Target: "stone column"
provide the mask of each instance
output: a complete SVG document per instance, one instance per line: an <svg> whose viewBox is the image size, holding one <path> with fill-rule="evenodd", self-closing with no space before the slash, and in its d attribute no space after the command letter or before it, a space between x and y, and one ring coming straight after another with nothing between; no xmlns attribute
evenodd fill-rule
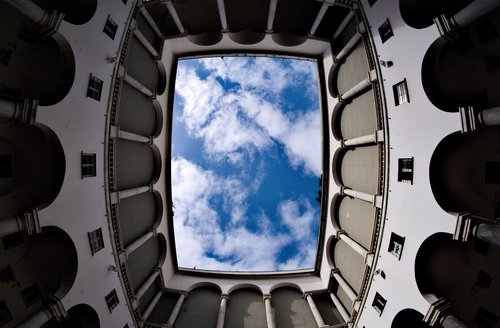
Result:
<svg viewBox="0 0 500 328"><path fill-rule="evenodd" d="M223 328L224 326L225 318L227 303L228 295L224 294L222 294L221 297L220 308L218 316L216 328Z"/></svg>
<svg viewBox="0 0 500 328"><path fill-rule="evenodd" d="M31 316L19 325L18 328L27 328L40 327L42 326L53 318L52 314L49 310L45 309L43 309Z"/></svg>
<svg viewBox="0 0 500 328"><path fill-rule="evenodd" d="M339 285L345 292L349 298L353 303L353 305L357 298L357 294L355 292L340 274L340 270L336 269L332 270L332 275Z"/></svg>
<svg viewBox="0 0 500 328"><path fill-rule="evenodd" d="M367 265L371 266L372 261L373 259L371 255L368 250L367 250L346 234L345 231L338 231L337 234L337 239L341 239L342 240L347 244L354 250L363 257L364 260Z"/></svg>
<svg viewBox="0 0 500 328"><path fill-rule="evenodd" d="M179 313L183 303L186 297L186 295L185 293L181 293L177 302L175 306L170 315L166 325L170 327L174 327L173 326L177 317Z"/></svg>
<svg viewBox="0 0 500 328"><path fill-rule="evenodd" d="M383 130L378 130L373 134L359 137L346 140L343 141L344 146L351 146L369 144L374 143L378 143L384 141L384 139Z"/></svg>
<svg viewBox="0 0 500 328"><path fill-rule="evenodd" d="M168 11L170 14L180 33L183 34L185 33L185 30L181 21L172 3L172 0L166 0L165 4L166 4Z"/></svg>
<svg viewBox="0 0 500 328"><path fill-rule="evenodd" d="M351 10L341 23L337 29L333 37L333 40L337 39L340 35L345 29L353 18L354 16L354 11Z"/></svg>
<svg viewBox="0 0 500 328"><path fill-rule="evenodd" d="M271 304L271 295L267 294L268 295L264 295L264 299L266 315L267 327L270 328L276 328L274 315L273 310Z"/></svg>
<svg viewBox="0 0 500 328"><path fill-rule="evenodd" d="M367 194L367 193L362 192L346 188L344 188L342 193L349 196L368 202L372 204L376 207L380 208L382 204L382 200L380 196Z"/></svg>
<svg viewBox="0 0 500 328"><path fill-rule="evenodd" d="M149 97L153 97L154 93L138 81L133 78L132 76L128 75L125 67L120 65L118 73L118 77L122 78L123 80L131 86L145 95Z"/></svg>
<svg viewBox="0 0 500 328"><path fill-rule="evenodd" d="M155 232L153 231L149 231L151 232L148 232L144 235L136 240L126 247L125 252L125 253L127 257L144 244L151 238L155 235Z"/></svg>
<svg viewBox="0 0 500 328"><path fill-rule="evenodd" d="M481 111L478 116L479 120L480 123L484 126L496 126L500 125L500 107L493 107L495 108L486 109Z"/></svg>
<svg viewBox="0 0 500 328"><path fill-rule="evenodd" d="M500 227L483 223L480 223L474 227L473 230L473 235L477 238L481 240L485 241L496 246L500 246Z"/></svg>
<svg viewBox="0 0 500 328"><path fill-rule="evenodd" d="M357 33L356 33L350 40L343 48L335 57L335 61L338 62L342 61L344 58L350 51L361 39L361 34Z"/></svg>
<svg viewBox="0 0 500 328"><path fill-rule="evenodd" d="M451 315L447 315L442 319L441 324L441 326L444 328L466 328L469 326L467 326L455 317Z"/></svg>
<svg viewBox="0 0 500 328"><path fill-rule="evenodd" d="M155 269L148 279L145 281L135 293L136 298L139 299L141 298L150 287L159 275L160 274L160 270L159 269Z"/></svg>
<svg viewBox="0 0 500 328"><path fill-rule="evenodd" d="M21 231L27 231L28 235L36 234L41 233L41 229L38 216L38 209L32 209L30 210L24 211L21 215L0 219L0 237L4 236Z"/></svg>
<svg viewBox="0 0 500 328"><path fill-rule="evenodd" d="M50 14L46 12L36 4L29 0L20 1L18 0L1 0L6 4L15 10L34 22L40 26L41 33L44 34L49 35L55 32L58 28L63 19L63 15L54 11L54 13Z"/></svg>
<svg viewBox="0 0 500 328"><path fill-rule="evenodd" d="M271 0L268 14L267 27L266 31L268 32L266 33L271 33L273 29L274 22L277 4L278 0Z"/></svg>
<svg viewBox="0 0 500 328"><path fill-rule="evenodd" d="M350 99L353 98L366 89L374 82L377 81L376 71L374 70L373 70L368 73L368 77L360 82L354 86L349 90L342 95L341 96L341 101L345 101Z"/></svg>
<svg viewBox="0 0 500 328"><path fill-rule="evenodd" d="M151 139L148 137L129 132L121 130L119 127L115 126L111 126L110 129L110 136L114 138L118 138L131 141L143 143L150 143Z"/></svg>
<svg viewBox="0 0 500 328"><path fill-rule="evenodd" d="M132 30L134 34L134 35L138 40L152 56L155 59L159 57L159 55L155 48L153 47L149 41L140 30L136 21L132 19L130 26L130 30Z"/></svg>
<svg viewBox="0 0 500 328"><path fill-rule="evenodd" d="M317 308L315 303L311 295L312 294L306 294L306 299L312 312L312 313L317 324L320 328L325 327L327 327L324 322L322 317L318 309Z"/></svg>
<svg viewBox="0 0 500 328"><path fill-rule="evenodd" d="M350 321L350 316L346 310L345 309L341 302L335 294L331 293L329 293L332 300L335 306L346 323Z"/></svg>
<svg viewBox="0 0 500 328"><path fill-rule="evenodd" d="M495 0L475 0L459 12L452 17L452 20L455 25L461 28L463 28L478 20L484 16L490 13L498 7L500 6L500 2Z"/></svg>
<svg viewBox="0 0 500 328"><path fill-rule="evenodd" d="M142 15L148 24L157 35L157 36L161 38L162 36L161 30L159 28L154 20L145 7L141 7L140 10L141 15Z"/></svg>
<svg viewBox="0 0 500 328"><path fill-rule="evenodd" d="M147 319L150 315L158 303L162 295L162 291L159 291L155 296L151 302L149 303L147 307L142 314L142 316L143 320L147 320Z"/></svg>
<svg viewBox="0 0 500 328"><path fill-rule="evenodd" d="M111 193L111 204L115 204L119 203L120 200L140 194L151 191L153 187L149 186L142 186L140 187L132 188L115 192Z"/></svg>

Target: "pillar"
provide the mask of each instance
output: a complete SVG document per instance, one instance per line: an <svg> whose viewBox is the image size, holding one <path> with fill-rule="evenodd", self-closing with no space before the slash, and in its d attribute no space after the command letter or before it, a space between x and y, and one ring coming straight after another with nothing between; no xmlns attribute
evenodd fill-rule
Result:
<svg viewBox="0 0 500 328"><path fill-rule="evenodd" d="M117 204L122 199L123 199L137 195L142 193L151 191L151 186L140 186L142 187L138 187L124 190L111 193L111 203L113 204Z"/></svg>
<svg viewBox="0 0 500 328"><path fill-rule="evenodd" d="M20 216L14 216L6 218L0 220L0 237L4 236L21 231L27 231L28 235L36 234L37 233L41 233L41 229L39 221L38 213L37 209L25 210Z"/></svg>
<svg viewBox="0 0 500 328"><path fill-rule="evenodd" d="M159 269L155 269L148 279L145 281L135 293L136 298L140 299L150 287L154 282L159 275L160 273Z"/></svg>
<svg viewBox="0 0 500 328"><path fill-rule="evenodd" d="M115 126L111 126L110 135L114 138L118 138L131 141L145 143L150 143L151 139L148 137L129 132L121 130L119 127Z"/></svg>
<svg viewBox="0 0 500 328"><path fill-rule="evenodd" d="M345 292L349 298L353 303L353 305L357 298L357 297L356 293L354 291L344 279L340 274L340 270L336 269L332 270L332 275L339 285Z"/></svg>
<svg viewBox="0 0 500 328"><path fill-rule="evenodd" d="M225 8L224 4L224 0L217 0L217 3L221 25L223 31L228 31L228 26L227 21Z"/></svg>
<svg viewBox="0 0 500 328"><path fill-rule="evenodd" d="M343 194L368 202L372 204L376 207L380 208L382 204L382 200L380 196L367 194L367 193L362 192L346 188L344 189L343 190Z"/></svg>
<svg viewBox="0 0 500 328"><path fill-rule="evenodd" d="M125 253L127 256L127 257L144 244L151 238L155 235L155 232L153 231L149 231L151 232L148 232L144 235L136 240L126 247L125 252Z"/></svg>
<svg viewBox="0 0 500 328"><path fill-rule="evenodd" d="M55 11L51 14L46 12L36 4L29 0L20 1L16 0L4 0L2 1L15 10L34 22L40 26L40 30L41 34L50 35L57 31L63 19L63 15Z"/></svg>
<svg viewBox="0 0 500 328"><path fill-rule="evenodd" d="M274 315L273 310L271 304L271 295L267 294L268 295L264 295L264 299L266 315L267 327L270 328L276 328Z"/></svg>
<svg viewBox="0 0 500 328"><path fill-rule="evenodd" d="M224 294L222 294L221 297L220 309L219 311L216 328L223 328L224 326L226 309L227 307L227 303L228 295Z"/></svg>
<svg viewBox="0 0 500 328"><path fill-rule="evenodd" d="M469 326L467 326L455 317L451 315L446 315L441 321L441 326L444 328L466 328Z"/></svg>
<svg viewBox="0 0 500 328"><path fill-rule="evenodd" d="M343 60L344 58L359 41L361 38L361 34L357 33L350 39L350 40L343 48L335 57L335 61L338 62Z"/></svg>
<svg viewBox="0 0 500 328"><path fill-rule="evenodd" d="M52 315L49 310L43 309L33 315L19 325L18 328L26 328L41 327L46 323L52 319Z"/></svg>
<svg viewBox="0 0 500 328"><path fill-rule="evenodd" d="M309 32L309 35L314 35L322 20L329 6L330 5L324 2L321 7L311 28Z"/></svg>
<svg viewBox="0 0 500 328"><path fill-rule="evenodd" d="M370 86L372 82L377 81L376 71L374 70L373 70L369 72L368 77L360 82L354 86L349 90L342 95L341 96L341 100L345 101L355 97L356 96Z"/></svg>
<svg viewBox="0 0 500 328"><path fill-rule="evenodd" d="M371 261L373 260L371 255L363 246L359 245L356 241L351 238L343 231L339 231L338 233L337 231L337 238L342 240L347 244L354 250L364 258L366 264L370 266L371 266Z"/></svg>
<svg viewBox="0 0 500 328"><path fill-rule="evenodd" d="M332 293L329 293L332 300L335 306L346 323L350 321L350 316L346 310L345 309L343 305L336 295Z"/></svg>
<svg viewBox="0 0 500 328"><path fill-rule="evenodd" d="M495 108L486 109L481 111L478 116L479 120L480 123L484 126L499 126L500 124L500 107L493 107Z"/></svg>
<svg viewBox="0 0 500 328"><path fill-rule="evenodd" d="M351 10L341 23L337 29L333 37L333 40L337 39L340 35L345 29L353 18L354 16L354 11Z"/></svg>
<svg viewBox="0 0 500 328"><path fill-rule="evenodd" d="M496 246L500 246L500 227L483 223L479 223L478 225L473 228L473 235L477 238L481 240L485 241Z"/></svg>
<svg viewBox="0 0 500 328"><path fill-rule="evenodd" d="M179 17L172 3L172 0L167 0L166 3L167 8L178 29L181 34L185 34L185 30Z"/></svg>
<svg viewBox="0 0 500 328"><path fill-rule="evenodd" d="M382 142L384 139L383 131L381 130L376 130L374 134L358 137L346 140L344 140L343 145L346 146L364 145L365 144L375 143Z"/></svg>
<svg viewBox="0 0 500 328"><path fill-rule="evenodd" d="M159 291L155 296L151 302L149 303L147 307L142 314L142 316L143 320L147 320L147 319L150 315L158 303L162 295L162 291Z"/></svg>
<svg viewBox="0 0 500 328"><path fill-rule="evenodd" d="M265 30L269 33L271 33L273 29L274 22L276 10L278 0L271 0L268 14L267 26L267 30Z"/></svg>
<svg viewBox="0 0 500 328"><path fill-rule="evenodd" d="M137 22L133 19L130 25L130 29L133 30L134 35L138 40L150 53L154 58L158 58L159 55L155 48L153 47L149 41L139 29L138 26Z"/></svg>
<svg viewBox="0 0 500 328"><path fill-rule="evenodd" d="M312 294L306 294L306 298L313 315L315 320L317 324L320 328L325 327L327 327L324 322L322 317L311 295Z"/></svg>
<svg viewBox="0 0 500 328"><path fill-rule="evenodd" d="M162 36L162 34L159 28L154 20L145 7L141 7L140 10L141 15L142 15L148 24L157 35L157 36L161 38Z"/></svg>
<svg viewBox="0 0 500 328"><path fill-rule="evenodd" d="M0 99L0 120L5 121L14 121L19 124L26 125L33 124L35 121L36 112L38 104L38 100L26 99L21 103L12 102Z"/></svg>
<svg viewBox="0 0 500 328"><path fill-rule="evenodd" d="M186 296L186 294L185 293L181 293L177 302L175 306L170 315L166 325L170 327L174 327L173 326L177 317L179 313Z"/></svg>
<svg viewBox="0 0 500 328"><path fill-rule="evenodd" d="M124 66L120 66L119 69L118 76L131 86L145 95L149 97L153 97L154 93L138 81L136 80L131 76L127 74L126 69Z"/></svg>
<svg viewBox="0 0 500 328"><path fill-rule="evenodd" d="M500 2L495 0L475 0L459 12L452 17L452 20L458 27L463 28L467 26L493 11L495 9L500 6Z"/></svg>

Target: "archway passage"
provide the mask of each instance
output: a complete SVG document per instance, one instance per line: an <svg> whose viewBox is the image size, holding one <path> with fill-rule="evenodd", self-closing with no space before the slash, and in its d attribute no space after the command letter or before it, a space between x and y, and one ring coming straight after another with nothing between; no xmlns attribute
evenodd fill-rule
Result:
<svg viewBox="0 0 500 328"><path fill-rule="evenodd" d="M470 240L465 243L453 240L451 234L443 233L436 233L424 241L417 254L415 265L415 277L420 292L432 302L437 298L444 298L450 305L449 313L457 318L469 327L477 328L488 327L498 327L500 315L500 300L498 296L500 292L500 248L477 239Z"/></svg>
<svg viewBox="0 0 500 328"><path fill-rule="evenodd" d="M413 309L404 309L397 313L392 322L391 328L431 328L428 324L422 321L424 315L417 311ZM433 327L437 328L442 327L438 325Z"/></svg>
<svg viewBox="0 0 500 328"><path fill-rule="evenodd" d="M183 303L181 311L174 324L174 328L189 328L194 327L207 328L216 326L219 309L220 299L221 292L217 288L210 286L203 286L195 289L190 292L189 295Z"/></svg>
<svg viewBox="0 0 500 328"><path fill-rule="evenodd" d="M442 14L452 16L463 8L473 0L400 0L399 2L400 12L402 17L406 24L414 28L419 29L429 27L435 22L432 19Z"/></svg>
<svg viewBox="0 0 500 328"><path fill-rule="evenodd" d="M227 309L224 326L227 327L266 327L266 319L264 303L261 293L254 289L244 288L246 289L239 289L231 293L227 305Z"/></svg>
<svg viewBox="0 0 500 328"><path fill-rule="evenodd" d="M281 328L296 327L300 323L300 327L308 328L309 327L316 327L316 323L308 304L299 290L289 287L283 287L275 290L271 293L272 299L272 306L275 311L276 328Z"/></svg>
<svg viewBox="0 0 500 328"><path fill-rule="evenodd" d="M90 306L86 304L79 304L72 307L68 310L68 317L64 318L60 321L53 319L48 322L41 327L43 328L100 328L99 318L97 312Z"/></svg>
<svg viewBox="0 0 500 328"><path fill-rule="evenodd" d="M445 211L458 213L467 211L475 215L489 219L494 219L500 215L500 200L498 196L500 192L500 179L498 173L500 169L500 128L485 128L476 132L464 134L457 132L445 137L436 148L432 156L430 164L430 182L435 199Z"/></svg>

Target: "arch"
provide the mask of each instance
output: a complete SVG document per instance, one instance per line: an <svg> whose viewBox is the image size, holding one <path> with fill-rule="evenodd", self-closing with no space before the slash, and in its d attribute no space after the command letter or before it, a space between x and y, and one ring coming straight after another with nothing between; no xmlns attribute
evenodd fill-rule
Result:
<svg viewBox="0 0 500 328"><path fill-rule="evenodd" d="M335 267L334 259L333 256L334 252L333 251L335 247L335 245L337 241L336 237L334 235L330 235L328 239L326 245L326 253L327 261L331 269L334 269Z"/></svg>
<svg viewBox="0 0 500 328"><path fill-rule="evenodd" d="M207 285L198 287L189 292L189 297L186 298L182 306L182 308L174 324L175 328L209 327L215 327L216 325L218 315L220 306L220 289Z"/></svg>
<svg viewBox="0 0 500 328"><path fill-rule="evenodd" d="M473 327L475 318L482 312L490 312L492 316L500 317L498 294L500 290L500 286L492 282L500 271L500 264L498 260L500 256L500 248L493 245L485 244L480 240L472 238L466 242L454 240L452 234L439 232L427 238L421 245L417 252L415 259L415 279L420 292L431 303L439 298L443 298L450 304L449 313L457 318L467 326Z"/></svg>
<svg viewBox="0 0 500 328"><path fill-rule="evenodd" d="M332 97L336 98L339 96L338 85L337 80L338 82L338 76L341 64L343 63L341 62L334 61L333 65L330 68L328 76L328 89Z"/></svg>
<svg viewBox="0 0 500 328"><path fill-rule="evenodd" d="M190 292L199 288L213 288L218 290L220 294L221 292L222 294L222 290L221 288L218 284L211 282L204 281L202 282L198 282L190 286L189 287L186 291L188 292L186 293L192 293Z"/></svg>
<svg viewBox="0 0 500 328"><path fill-rule="evenodd" d="M228 292L228 294L230 294L241 289L253 289L257 291L262 294L263 293L261 288L258 286L254 284L248 283L241 283L231 287Z"/></svg>
<svg viewBox="0 0 500 328"><path fill-rule="evenodd" d="M156 121L156 125L153 133L153 137L156 138L160 135L163 127L163 111L160 102L156 99L152 99L152 104L153 104Z"/></svg>
<svg viewBox="0 0 500 328"><path fill-rule="evenodd" d="M372 241L375 231L375 225L377 217L377 209L370 203L357 199L349 197L342 197L338 203L338 208L335 216L339 230L344 230L348 236L365 248L366 250L370 250L372 245Z"/></svg>
<svg viewBox="0 0 500 328"><path fill-rule="evenodd" d="M281 287L274 290L272 294L272 299L271 299L274 310L276 326L278 328L284 328L295 327L298 322L301 323L300 327L310 327L312 328L317 327L314 317L307 302L303 297L303 293L295 288L285 287Z"/></svg>
<svg viewBox="0 0 500 328"><path fill-rule="evenodd" d="M333 303L328 291L321 293L316 293L311 296L315 303L318 310L319 311L324 322L331 327L332 326L341 325L345 322L342 316L336 307Z"/></svg>
<svg viewBox="0 0 500 328"><path fill-rule="evenodd" d="M137 290L149 277L155 268L159 267L166 251L166 246L164 236L163 239L160 233L156 237L152 237L143 244L128 256L127 265L129 276L133 290Z"/></svg>
<svg viewBox="0 0 500 328"><path fill-rule="evenodd" d="M166 70L162 61L158 60L157 62L156 60L159 78L158 76L159 81L156 90L158 95L162 95L164 92L166 88L167 81Z"/></svg>
<svg viewBox="0 0 500 328"><path fill-rule="evenodd" d="M240 44L247 45L251 45L256 44L260 42L265 38L266 34L264 33L254 31L252 30L246 29L236 32L232 32L228 34L230 39L235 42Z"/></svg>
<svg viewBox="0 0 500 328"><path fill-rule="evenodd" d="M368 89L368 90L359 95L351 100L346 108L339 113L338 122L336 122L339 126L338 134L342 139L346 140L368 135L372 135L379 127L375 97L373 89Z"/></svg>
<svg viewBox="0 0 500 328"><path fill-rule="evenodd" d="M467 211L482 217L493 219L500 215L500 209L498 209L498 200L496 196L500 191L500 185L491 181L487 171L489 166L493 166L500 161L500 130L496 128L484 128L479 131L465 134L458 132L453 133L445 137L438 145L432 155L429 170L429 175L431 187L434 197L443 210L457 213Z"/></svg>
<svg viewBox="0 0 500 328"><path fill-rule="evenodd" d="M123 199L119 202L117 210L122 238L123 244L128 245L142 236L147 231L152 228L156 228L159 226L162 216L163 205L160 194L156 191L152 192L147 192Z"/></svg>
<svg viewBox="0 0 500 328"><path fill-rule="evenodd" d="M14 179L13 184L9 187L10 191L0 196L0 211L3 217L13 216L19 209L36 208L40 210L52 203L59 194L64 180L66 164L63 148L56 134L45 125L39 124L32 126L23 126L10 123L2 123L0 127L0 139L12 149L15 162L13 169Z"/></svg>
<svg viewBox="0 0 500 328"><path fill-rule="evenodd" d="M132 38L129 46L127 50L127 58L124 66L127 68L127 74L139 82L152 92L155 91L161 95L164 91L166 87L166 72L162 62L154 59L151 54L136 38Z"/></svg>
<svg viewBox="0 0 500 328"><path fill-rule="evenodd" d="M341 170L342 166L342 162L345 155L349 149L348 148L340 147L342 148L337 148L337 149L334 154L332 162L332 174L335 182L339 187L343 186L342 174Z"/></svg>
<svg viewBox="0 0 500 328"><path fill-rule="evenodd" d="M147 320L149 322L159 324L165 324L168 320L170 315L175 307L180 294L171 292L165 291L160 298L157 305L151 313Z"/></svg>
<svg viewBox="0 0 500 328"><path fill-rule="evenodd" d="M414 309L406 308L397 313L392 322L391 328L431 328L427 323L423 321L424 315Z"/></svg>
<svg viewBox="0 0 500 328"><path fill-rule="evenodd" d="M304 292L301 287L300 285L294 283L286 282L281 282L274 285L270 288L270 293L272 294L274 290L276 290L282 288L289 288L294 289L298 291L303 294Z"/></svg>
<svg viewBox="0 0 500 328"><path fill-rule="evenodd" d="M245 289L239 289L231 293L227 303L227 308L224 326L227 327L266 327L266 318L263 298L261 293L254 289L243 288Z"/></svg>
<svg viewBox="0 0 500 328"><path fill-rule="evenodd" d="M31 49L22 53L14 52L9 65L10 69L2 75L2 82L9 84L8 81L14 79L23 81L22 86L18 83L13 86L23 89L25 98L38 99L39 105L48 106L58 103L66 97L72 87L75 75L75 59L71 46L62 34L56 32L49 37L44 39L38 43Z"/></svg>
<svg viewBox="0 0 500 328"><path fill-rule="evenodd" d="M159 240L160 246L160 255L158 261L157 267L161 268L165 262L167 250L167 246L166 237L161 233L160 232L157 236Z"/></svg>
<svg viewBox="0 0 500 328"><path fill-rule="evenodd" d="M344 110L348 103L346 102L338 102L335 106L333 112L332 111L331 123L331 127L332 133L335 139L339 141L342 140L341 120L342 114Z"/></svg>
<svg viewBox="0 0 500 328"><path fill-rule="evenodd" d="M333 255L333 260L334 266L340 270L342 276L349 284L356 293L359 294L364 279L365 271L367 267L364 261L364 258L341 239L338 239L334 246Z"/></svg>
<svg viewBox="0 0 500 328"><path fill-rule="evenodd" d="M272 34L272 40L279 45L287 47L291 47L298 46L302 44L307 40L307 36L302 36L298 35L285 31L281 32Z"/></svg>
<svg viewBox="0 0 500 328"><path fill-rule="evenodd" d="M191 42L197 45L204 46L209 46L214 45L218 43L222 40L223 36L220 32L207 31L202 33L196 34L189 34L187 35L187 39Z"/></svg>
<svg viewBox="0 0 500 328"><path fill-rule="evenodd" d="M346 152L341 161L340 166L341 175L340 179L346 187L373 195L379 194L381 150L379 145L374 145L372 146L366 146L351 148Z"/></svg>
<svg viewBox="0 0 500 328"><path fill-rule="evenodd" d="M60 321L53 319L48 322L41 327L44 328L99 328L100 324L99 317L96 311L90 306L86 304L79 304L71 307L67 312L68 316L64 318Z"/></svg>
<svg viewBox="0 0 500 328"><path fill-rule="evenodd" d="M344 58L344 63L340 65L339 70L337 77L338 93L342 95L364 79L366 79L370 70L367 53L363 42L358 42L356 46L352 50L348 56Z"/></svg>
<svg viewBox="0 0 500 328"><path fill-rule="evenodd" d="M330 219L332 223L332 224L336 230L341 230L339 220L339 210L342 200L345 196L338 193L336 193L332 198L330 205Z"/></svg>
<svg viewBox="0 0 500 328"><path fill-rule="evenodd" d="M161 171L161 156L157 146L121 139L116 139L116 160L115 173L118 189L121 190L156 183L159 178Z"/></svg>

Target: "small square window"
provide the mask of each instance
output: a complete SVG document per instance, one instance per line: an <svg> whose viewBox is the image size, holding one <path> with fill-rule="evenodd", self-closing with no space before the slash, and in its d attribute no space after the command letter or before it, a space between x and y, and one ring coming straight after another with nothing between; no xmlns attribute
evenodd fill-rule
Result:
<svg viewBox="0 0 500 328"><path fill-rule="evenodd" d="M24 242L24 236L22 232L16 232L2 237L2 243L5 251L6 250L7 250L23 244Z"/></svg>
<svg viewBox="0 0 500 328"><path fill-rule="evenodd" d="M111 18L109 14L104 28L103 31L106 34L113 40L114 40L118 26Z"/></svg>
<svg viewBox="0 0 500 328"><path fill-rule="evenodd" d="M92 255L93 255L100 250L104 248L104 243L102 234L102 230L100 227L99 229L92 231L88 233L89 237L89 242L91 247Z"/></svg>
<svg viewBox="0 0 500 328"><path fill-rule="evenodd" d="M400 260L403 248L404 247L405 237L402 237L394 233L391 233L391 236L389 245L388 252L392 254L398 258L398 260Z"/></svg>
<svg viewBox="0 0 500 328"><path fill-rule="evenodd" d="M87 97L93 98L94 99L100 101L103 83L103 81L96 77L91 74L89 80L87 92Z"/></svg>
<svg viewBox="0 0 500 328"><path fill-rule="evenodd" d="M82 151L81 158L81 173L82 179L84 178L91 177L95 177L96 175L96 154L94 153L83 153Z"/></svg>
<svg viewBox="0 0 500 328"><path fill-rule="evenodd" d="M485 164L485 182L489 184L500 184L500 162L498 161L486 161Z"/></svg>
<svg viewBox="0 0 500 328"><path fill-rule="evenodd" d="M13 319L13 318L9 310L5 301L1 301L0 304L0 327L2 327Z"/></svg>
<svg viewBox="0 0 500 328"><path fill-rule="evenodd" d="M111 312L119 303L119 302L116 291L114 288L109 294L105 296L105 300L110 311Z"/></svg>
<svg viewBox="0 0 500 328"><path fill-rule="evenodd" d="M27 307L28 307L36 302L41 299L41 294L37 284L35 283L24 289L21 293L24 302L26 306Z"/></svg>
<svg viewBox="0 0 500 328"><path fill-rule="evenodd" d="M387 302L377 291L372 304L372 305L374 308L379 314L379 316L381 316Z"/></svg>
<svg viewBox="0 0 500 328"><path fill-rule="evenodd" d="M393 86L393 91L395 103L396 107L404 103L410 103L408 89L406 81L406 79L404 79L404 80L394 85Z"/></svg>
<svg viewBox="0 0 500 328"><path fill-rule="evenodd" d="M12 161L12 156L8 154L0 154L0 178L10 178L13 176Z"/></svg>
<svg viewBox="0 0 500 328"><path fill-rule="evenodd" d="M385 43L388 39L394 35L392 29L391 25L388 19L386 19L386 20L378 29L381 39L382 43Z"/></svg>
<svg viewBox="0 0 500 328"><path fill-rule="evenodd" d="M402 158L398 159L398 181L401 182L413 183L413 157L411 158Z"/></svg>

